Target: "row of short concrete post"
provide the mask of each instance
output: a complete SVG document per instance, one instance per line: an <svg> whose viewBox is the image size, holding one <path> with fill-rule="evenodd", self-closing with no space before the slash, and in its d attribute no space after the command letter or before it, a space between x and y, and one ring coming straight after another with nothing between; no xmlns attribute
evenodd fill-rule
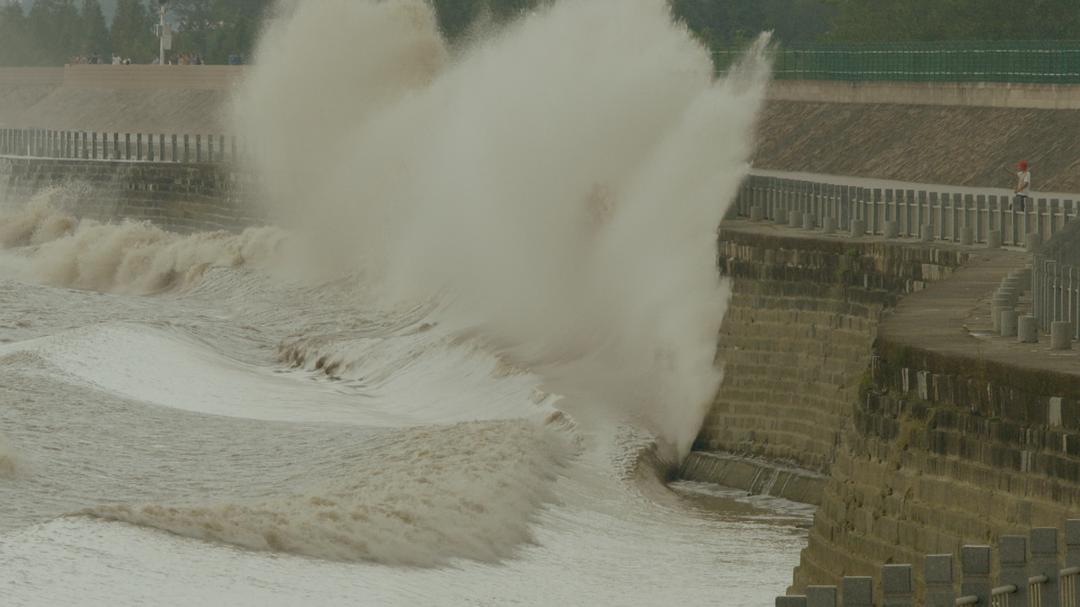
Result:
<svg viewBox="0 0 1080 607"><path fill-rule="evenodd" d="M1080 338L1080 266L1037 254L1033 261L1032 292L1033 305L1032 314L1036 317L1040 331L1050 333L1051 344L1054 349L1069 349L1072 341Z"/></svg>
<svg viewBox="0 0 1080 607"><path fill-rule="evenodd" d="M1034 249L1080 213L1080 205L1071 200L1037 198L1022 209L1014 207L1011 196L1005 195L857 187L820 182L751 175L744 182L737 195L734 215L758 221L772 221L776 224L802 228L812 224L803 216L812 215L814 228L826 228L829 219L833 229L853 236L880 235L890 238L916 238L923 241L942 240L966 245L982 243L993 249L1003 245L1024 246Z"/></svg>
<svg viewBox="0 0 1080 607"><path fill-rule="evenodd" d="M826 235L836 234L838 222L835 217L827 216L820 218L812 213L804 213L790 212L784 209L773 211L775 224L815 231L819 226ZM898 221L884 221L883 234L884 239L894 240L901 238ZM850 224L849 235L853 238L868 236L865 220L851 219ZM975 242L974 229L970 227L962 227L959 231L958 243L964 246L973 246ZM987 248L1001 248L1003 239L1000 232L988 232L986 243ZM934 242L934 231L931 225L920 226L919 237L920 242ZM750 211L750 220L755 221L764 221L764 212L760 206L753 206ZM1030 243L1042 242L1039 235L1032 232L1026 240Z"/></svg>
<svg viewBox="0 0 1080 607"><path fill-rule="evenodd" d="M917 604L929 607L951 607L962 605L1024 607L1080 607L1080 520L1068 520L1065 527L1065 551L1059 550L1060 530L1052 527L1032 529L1028 535L1003 535L999 540L997 554L997 579L994 580L994 552L989 545L963 545L960 554L960 575L954 573L955 556L951 554L927 555L923 565L924 596L922 602L916 603L916 589L912 566L907 564L889 564L882 567L880 576L881 592L876 593L872 577L844 577L839 586L809 586L803 595L777 597L775 607L913 607Z"/></svg>
<svg viewBox="0 0 1080 607"><path fill-rule="evenodd" d="M208 163L234 161L241 152L242 143L235 136L194 134L190 135L139 133L95 132L42 129L5 129L0 129L0 155L8 156L65 159L197 163Z"/></svg>

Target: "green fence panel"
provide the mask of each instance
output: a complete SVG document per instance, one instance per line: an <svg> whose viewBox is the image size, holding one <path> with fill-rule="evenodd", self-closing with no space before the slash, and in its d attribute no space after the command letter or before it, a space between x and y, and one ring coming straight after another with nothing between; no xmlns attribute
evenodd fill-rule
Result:
<svg viewBox="0 0 1080 607"><path fill-rule="evenodd" d="M834 44L780 48L775 51L774 72L777 79L845 80L850 81L959 81L1053 83L1080 83L1080 41L1049 42L1032 41L1028 42L989 42L846 44ZM738 56L738 50L724 49L716 52L717 67L722 71Z"/></svg>

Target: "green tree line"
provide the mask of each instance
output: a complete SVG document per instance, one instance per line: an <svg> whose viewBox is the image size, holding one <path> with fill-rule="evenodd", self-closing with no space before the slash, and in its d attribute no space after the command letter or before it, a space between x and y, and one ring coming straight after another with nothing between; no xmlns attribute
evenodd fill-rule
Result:
<svg viewBox="0 0 1080 607"><path fill-rule="evenodd" d="M771 30L780 45L799 45L820 42L886 42L963 40L1025 40L1074 39L1080 37L1080 7L1075 0L1028 0L1022 4L1012 0L670 0L674 17L687 25L704 43L716 49L742 46L762 31ZM99 0L36 0L28 12L18 0L0 0L0 65L62 65L77 56L109 58L114 53L139 63L150 63L157 55L157 0L119 0L111 25L107 23ZM170 21L176 29L173 54L199 55L208 63L226 63L233 54L249 58L274 0L171 0ZM435 7L441 29L452 42L468 34L477 23L502 23L551 0L428 0Z"/></svg>
<svg viewBox="0 0 1080 607"><path fill-rule="evenodd" d="M151 63L158 57L159 45L156 29L159 20L157 0L118 0L111 24L107 24L100 0L36 0L27 12L19 0L0 0L0 66L59 66L77 59L99 58L102 63L110 63L113 55L139 63ZM272 0L174 0L169 3L169 21L176 32L173 36L173 50L166 54L171 58L184 54L201 57L207 63L226 63L231 56L249 57Z"/></svg>

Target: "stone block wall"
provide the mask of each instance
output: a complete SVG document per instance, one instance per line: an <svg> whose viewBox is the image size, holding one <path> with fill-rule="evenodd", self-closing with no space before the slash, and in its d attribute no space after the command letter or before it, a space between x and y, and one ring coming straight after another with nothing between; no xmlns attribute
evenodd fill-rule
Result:
<svg viewBox="0 0 1080 607"><path fill-rule="evenodd" d="M1025 533L1033 526L1056 526L1080 510L1080 373L1016 364L980 353L977 340L970 339L971 347L937 351L897 329L890 314L902 299L936 281L949 279L955 268L987 258L978 248L805 236L800 232L745 222L726 223L720 234L720 268L733 279L734 297L720 336L718 357L726 376L683 473L692 480L711 480L819 503L819 508L794 577L795 591L813 584L836 584L842 576L877 574L884 563L921 562L926 554L957 553L965 543L995 543L1002 534ZM791 465L819 472L820 489L813 474L792 474ZM775 490L790 477L798 495ZM916 586L922 591L921 569L916 567ZM990 294L966 293L973 301ZM747 463L734 456L752 456Z"/></svg>
<svg viewBox="0 0 1080 607"><path fill-rule="evenodd" d="M967 253L951 247L923 247L895 243L795 237L782 231L735 222L721 230L719 244L721 272L733 279L733 298L719 338L718 363L724 367L725 378L696 443L696 451L719 451L780 461L818 472L827 472L835 456L861 384L869 367L878 318L905 292L921 289L928 280L936 280L961 263ZM695 466L692 454L684 473Z"/></svg>
<svg viewBox="0 0 1080 607"><path fill-rule="evenodd" d="M925 554L957 552L964 543L996 543L1001 534L1024 533L1033 526L1055 526L1080 508L1080 376L983 361L974 353L969 357L947 356L911 347L898 340L878 339L872 378L854 401L853 416L835 460L795 580L796 589L818 583L834 583L841 575L870 575L885 562L920 562Z"/></svg>
<svg viewBox="0 0 1080 607"><path fill-rule="evenodd" d="M217 230L236 231L263 221L260 211L249 199L246 177L225 164L187 164L0 157L0 202L7 204L24 202L45 189L59 188L62 193L54 198L68 211L78 216L107 221L122 219L144 220L181 233Z"/></svg>

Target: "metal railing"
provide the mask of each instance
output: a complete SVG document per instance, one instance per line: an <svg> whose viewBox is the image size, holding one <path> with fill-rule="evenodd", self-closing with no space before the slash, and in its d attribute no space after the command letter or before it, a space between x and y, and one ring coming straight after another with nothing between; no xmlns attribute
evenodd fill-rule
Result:
<svg viewBox="0 0 1080 607"><path fill-rule="evenodd" d="M994 82L1040 83L1080 83L1080 41L994 41L990 42L924 42L857 44L821 44L780 48L774 53L774 77L780 79L862 81ZM733 48L715 51L717 65L722 68L730 64L741 52Z"/></svg>
<svg viewBox="0 0 1080 607"><path fill-rule="evenodd" d="M1056 323L1069 323L1066 329L1073 339L1080 339L1080 222L1067 226L1039 249L1033 260L1032 273L1033 313L1042 331L1051 331Z"/></svg>
<svg viewBox="0 0 1080 607"><path fill-rule="evenodd" d="M102 132L71 130L1 128L0 133L0 156L139 162L211 163L232 162L244 152L242 140L234 136L219 134L182 134Z"/></svg>
<svg viewBox="0 0 1080 607"><path fill-rule="evenodd" d="M1065 551L1059 551L1060 530L1052 527L1032 529L1029 535L1005 535L1000 538L997 553L997 573L994 579L994 554L990 546L964 545L960 554L960 576L954 576L955 555L949 554L930 555L925 558L923 579L925 586L923 600L917 604L929 607L979 606L1006 607L1080 607L1080 520L1067 520L1064 531ZM809 586L803 595L777 597L775 607L915 607L916 591L911 564L888 564L881 569L881 593L876 595L872 577L844 577L839 586Z"/></svg>
<svg viewBox="0 0 1080 607"><path fill-rule="evenodd" d="M944 190L873 188L837 184L826 181L797 180L751 174L742 184L731 212L732 216L773 221L802 228L807 220L816 229L832 225L833 229L851 233L852 228L861 228L861 235L887 235L894 229L897 237L911 237L962 243L970 236L971 243L987 243L995 237L999 244L1023 246L1030 240L1042 241L1050 238L1080 214L1080 194L1074 199L1038 197L1029 201L1022 210L1015 206L1011 196L991 193L973 194L970 189Z"/></svg>

